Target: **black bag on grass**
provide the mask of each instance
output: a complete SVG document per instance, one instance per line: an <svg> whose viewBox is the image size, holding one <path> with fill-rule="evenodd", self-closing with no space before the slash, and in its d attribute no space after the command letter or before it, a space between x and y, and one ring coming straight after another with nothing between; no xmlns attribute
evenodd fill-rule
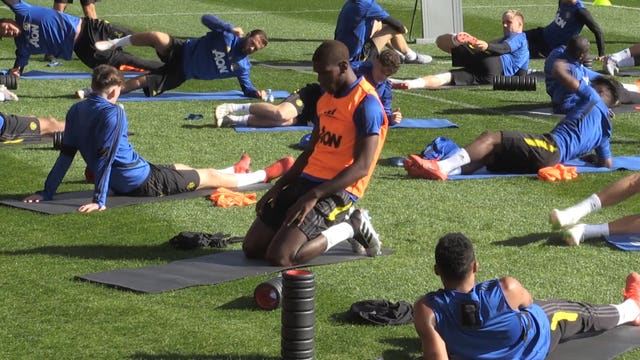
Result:
<svg viewBox="0 0 640 360"><path fill-rule="evenodd" d="M398 325L413 323L413 305L405 301L401 301L394 303L387 300L364 300L352 304L349 311L349 318L355 322L377 325Z"/></svg>
<svg viewBox="0 0 640 360"><path fill-rule="evenodd" d="M191 232L183 231L169 240L169 244L173 247L182 250L188 250L207 246L217 248L224 248L233 243L242 242L244 238L238 237L233 237L229 234L219 233L211 234L200 232Z"/></svg>

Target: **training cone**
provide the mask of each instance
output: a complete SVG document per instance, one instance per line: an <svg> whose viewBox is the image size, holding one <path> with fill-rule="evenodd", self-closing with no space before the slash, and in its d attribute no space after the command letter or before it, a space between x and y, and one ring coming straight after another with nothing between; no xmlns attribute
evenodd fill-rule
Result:
<svg viewBox="0 0 640 360"><path fill-rule="evenodd" d="M595 6L610 6L612 5L610 1L611 0L593 0L592 4Z"/></svg>

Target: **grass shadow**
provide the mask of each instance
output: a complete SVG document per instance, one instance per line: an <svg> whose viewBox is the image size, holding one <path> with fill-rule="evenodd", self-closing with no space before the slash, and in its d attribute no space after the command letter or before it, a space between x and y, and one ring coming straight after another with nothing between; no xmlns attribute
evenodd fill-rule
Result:
<svg viewBox="0 0 640 360"><path fill-rule="evenodd" d="M241 296L229 302L218 307L217 309L228 310L250 310L261 311L256 305L252 296Z"/></svg>
<svg viewBox="0 0 640 360"><path fill-rule="evenodd" d="M379 341L380 342L400 349L395 349L385 350L382 355L382 358L387 359L408 359L412 360L421 359L419 355L421 352L421 345L419 340L417 336L414 337L385 338Z"/></svg>
<svg viewBox="0 0 640 360"><path fill-rule="evenodd" d="M492 244L500 246L514 246L518 247L527 245L545 240L547 245L561 245L562 241L559 233L553 232L544 232L540 233L529 234L523 236L513 237L505 240L497 241L493 242Z"/></svg>

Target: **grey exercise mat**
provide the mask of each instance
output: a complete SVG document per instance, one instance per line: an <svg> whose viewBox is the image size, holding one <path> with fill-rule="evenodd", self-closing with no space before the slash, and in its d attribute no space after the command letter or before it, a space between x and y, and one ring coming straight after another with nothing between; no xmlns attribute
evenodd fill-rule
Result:
<svg viewBox="0 0 640 360"><path fill-rule="evenodd" d="M598 335L573 339L560 344L547 358L547 360L574 360L595 359L599 360L612 359L630 350L640 347L640 328L636 326L620 326L616 328Z"/></svg>
<svg viewBox="0 0 640 360"><path fill-rule="evenodd" d="M4 199L0 200L0 204L47 214L60 214L77 212L77 209L82 205L91 202L93 192L91 189L86 191L82 191L62 193L56 195L53 200L36 203L26 203L14 196L10 199ZM202 197L206 197L212 193L215 189L202 189L196 191L167 196L157 197L147 197L125 196L109 195L107 199L107 208L114 208L144 203ZM266 183L258 183L233 190L243 192L264 190L270 188L272 184Z"/></svg>
<svg viewBox="0 0 640 360"><path fill-rule="evenodd" d="M355 260L368 259L369 257L353 253L348 242L343 242L321 256L314 259L308 263L290 267L272 266L263 260L257 260L247 259L241 250L228 250L209 255L194 258L175 261L163 265L126 269L121 269L76 276L75 279L97 283L123 290L155 294L200 285L212 285L228 281L254 276L274 273L293 268L330 264ZM383 255L390 254L390 251L385 249Z"/></svg>
<svg viewBox="0 0 640 360"><path fill-rule="evenodd" d="M553 113L551 106L546 106L538 108L511 111L511 113L516 114L522 115L547 116L555 116L559 118L564 117L566 114L559 114ZM613 108L613 113L640 113L640 111L635 108L640 106L639 104L622 104Z"/></svg>

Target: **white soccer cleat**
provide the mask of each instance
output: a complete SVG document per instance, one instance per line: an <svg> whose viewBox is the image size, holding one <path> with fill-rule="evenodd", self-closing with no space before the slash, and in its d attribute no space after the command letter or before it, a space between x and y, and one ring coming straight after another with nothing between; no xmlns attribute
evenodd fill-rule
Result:
<svg viewBox="0 0 640 360"><path fill-rule="evenodd" d="M619 73L619 68L617 62L611 58L612 57L606 56L603 62L603 70L608 74L612 76L614 76Z"/></svg>
<svg viewBox="0 0 640 360"><path fill-rule="evenodd" d="M584 240L584 234L586 226L585 224L578 224L568 228L564 230L562 236L565 243L570 246L579 246Z"/></svg>
<svg viewBox="0 0 640 360"><path fill-rule="evenodd" d="M88 97L91 93L93 91L89 88L82 88L84 89L80 89L75 92L76 97L80 99L84 99Z"/></svg>
<svg viewBox="0 0 640 360"><path fill-rule="evenodd" d="M428 64L432 62L432 57L428 55L416 53L417 57L415 59L411 60L405 58L404 63L409 64Z"/></svg>
<svg viewBox="0 0 640 360"><path fill-rule="evenodd" d="M367 211L362 209L357 209L351 215L349 220L356 230L355 231L354 239L364 247L367 256L374 257L381 254L381 248L382 244L378 234L373 227L371 223L371 219Z"/></svg>
<svg viewBox="0 0 640 360"><path fill-rule="evenodd" d="M564 211L556 209L553 209L549 216L549 221L552 226L552 228L557 230L569 226L576 224L580 219L580 217L575 216L569 212Z"/></svg>
<svg viewBox="0 0 640 360"><path fill-rule="evenodd" d="M217 127L222 127L224 122L224 118L232 113L233 111L231 107L231 104L225 103L223 103L215 108L215 118Z"/></svg>
<svg viewBox="0 0 640 360"><path fill-rule="evenodd" d="M3 101L17 101L19 100L17 95L9 90L8 90L4 84L1 84L0 87L0 91L3 95L4 99Z"/></svg>
<svg viewBox="0 0 640 360"><path fill-rule="evenodd" d="M116 47L115 44L115 42L116 40L111 40L99 41L95 42L95 46L96 50L101 51L105 51L110 50Z"/></svg>

